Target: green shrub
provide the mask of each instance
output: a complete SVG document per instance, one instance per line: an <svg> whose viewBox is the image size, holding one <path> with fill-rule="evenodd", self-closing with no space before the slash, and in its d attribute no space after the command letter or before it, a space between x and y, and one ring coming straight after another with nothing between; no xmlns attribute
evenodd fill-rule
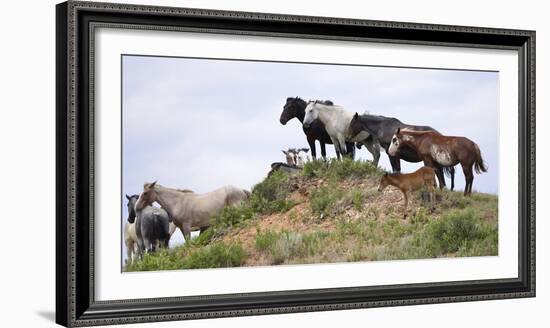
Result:
<svg viewBox="0 0 550 328"><path fill-rule="evenodd" d="M364 197L364 192L360 189L353 189L348 193L347 197L353 206L357 211L361 211L363 207Z"/></svg>
<svg viewBox="0 0 550 328"><path fill-rule="evenodd" d="M126 271L152 271L182 269L214 268L242 266L246 260L247 254L243 247L237 243L229 243L217 242L209 245L198 247L191 245L182 246L172 250L161 250L154 253L144 254L143 259L135 262L126 267Z"/></svg>
<svg viewBox="0 0 550 328"><path fill-rule="evenodd" d="M247 254L244 248L240 244L234 243L229 244L221 243L217 243L208 245L189 253L189 254L183 261L182 269L212 268L234 267L243 265L246 259Z"/></svg>
<svg viewBox="0 0 550 328"><path fill-rule="evenodd" d="M339 201L343 199L344 193L343 191L337 188L325 186L315 190L311 193L310 198L310 205L313 213L321 217L324 217L338 211L334 208Z"/></svg>
<svg viewBox="0 0 550 328"><path fill-rule="evenodd" d="M263 181L254 186L249 202L251 208L258 214L266 214L278 212L286 212L295 205L295 203L287 199L292 190L292 182L289 175L281 171L277 171Z"/></svg>
<svg viewBox="0 0 550 328"><path fill-rule="evenodd" d="M454 210L444 215L438 220L432 220L425 226L424 231L416 236L414 242L415 246L425 249L428 256L431 257L441 256L461 250L471 249L475 245L481 243L485 243L487 238L493 244L498 245L498 242L494 243L498 235L498 228L482 222L481 218L477 216L475 211L470 208L465 210Z"/></svg>
<svg viewBox="0 0 550 328"><path fill-rule="evenodd" d="M270 201L281 200L286 198L290 191L289 184L289 175L281 171L274 171L273 174L254 186L252 192L253 196Z"/></svg>
<svg viewBox="0 0 550 328"><path fill-rule="evenodd" d="M367 231L368 229L364 222L357 220L342 219L338 221L336 226L337 236L337 240L341 242L353 236L361 240L367 240Z"/></svg>
<svg viewBox="0 0 550 328"><path fill-rule="evenodd" d="M255 238L255 246L257 250L261 251L265 251L269 250L279 237L279 234L277 233L272 232L268 230L269 231L258 232Z"/></svg>
<svg viewBox="0 0 550 328"><path fill-rule="evenodd" d="M302 235L298 233L287 231L278 232L266 231L257 233L255 240L255 246L258 251L266 253L270 256L272 264L281 264L289 261L293 259L302 259L309 256L315 255L324 244L324 242L330 235L329 233L321 231L317 231Z"/></svg>
<svg viewBox="0 0 550 328"><path fill-rule="evenodd" d="M313 161L306 162L302 170L302 174L307 177L311 178L314 177L318 177L325 173L329 163L323 160L313 160Z"/></svg>
<svg viewBox="0 0 550 328"><path fill-rule="evenodd" d="M149 253L143 254L143 258L141 260L137 260L133 263L126 266L125 271L147 271L168 270L172 270L181 268L179 264L178 257L172 252L163 249L155 253Z"/></svg>

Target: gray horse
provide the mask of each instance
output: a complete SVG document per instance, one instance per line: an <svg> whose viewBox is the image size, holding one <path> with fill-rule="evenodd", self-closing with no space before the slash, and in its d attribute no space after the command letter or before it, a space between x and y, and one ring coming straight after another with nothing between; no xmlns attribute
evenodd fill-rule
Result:
<svg viewBox="0 0 550 328"><path fill-rule="evenodd" d="M140 256L143 251L150 252L155 252L157 245L168 248L169 240L171 235L170 228L171 219L164 208L158 208L151 206L147 206L137 211L135 205L140 195L134 195L130 196L126 195L128 202L128 214L129 212L128 222L132 223L136 222L135 229L138 241L138 252Z"/></svg>

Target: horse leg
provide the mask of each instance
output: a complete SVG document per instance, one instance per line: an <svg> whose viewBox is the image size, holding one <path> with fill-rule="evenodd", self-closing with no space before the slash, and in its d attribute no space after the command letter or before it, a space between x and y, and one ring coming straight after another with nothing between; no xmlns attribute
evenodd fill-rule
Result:
<svg viewBox="0 0 550 328"><path fill-rule="evenodd" d="M345 144L346 152L353 161L355 158L355 143L347 142Z"/></svg>
<svg viewBox="0 0 550 328"><path fill-rule="evenodd" d="M143 238L139 238L138 236L137 249L137 257L140 259L142 259L143 255L143 253L145 249Z"/></svg>
<svg viewBox="0 0 550 328"><path fill-rule="evenodd" d="M143 238L145 239L143 241L146 253L152 252L152 245L151 241L147 238Z"/></svg>
<svg viewBox="0 0 550 328"><path fill-rule="evenodd" d="M442 189L447 186L446 185L444 177L443 167L439 165L436 165L435 169L437 178L438 178L440 189Z"/></svg>
<svg viewBox="0 0 550 328"><path fill-rule="evenodd" d="M461 163L466 182L466 184L464 190L464 194L465 196L470 195L473 182L473 174L472 169L473 163L469 165L466 165Z"/></svg>
<svg viewBox="0 0 550 328"><path fill-rule="evenodd" d="M331 139L333 143L337 157L338 160L342 159L341 158L342 153L343 154L340 147L340 143L338 139L331 136Z"/></svg>
<svg viewBox="0 0 550 328"><path fill-rule="evenodd" d="M455 184L454 186L455 171L454 167L450 167L449 172L450 172L451 180L451 186L450 190L453 192Z"/></svg>
<svg viewBox="0 0 550 328"><path fill-rule="evenodd" d="M397 173L398 172L397 169L397 160L395 156L392 156L388 155L389 160L392 167L392 169L393 173Z"/></svg>
<svg viewBox="0 0 550 328"><path fill-rule="evenodd" d="M137 253L138 244L134 241L131 242L131 247L128 249L130 249L128 253L128 259L131 260L131 263L134 263Z"/></svg>
<svg viewBox="0 0 550 328"><path fill-rule="evenodd" d="M425 166L431 167L434 169L439 183L440 189L442 189L446 186L442 167L438 164L434 163L432 159L428 157L423 160Z"/></svg>
<svg viewBox="0 0 550 328"><path fill-rule="evenodd" d="M404 214L403 218L406 219L408 213L407 212L408 206L409 192L410 191L406 190L404 192L403 190L404 200Z"/></svg>
<svg viewBox="0 0 550 328"><path fill-rule="evenodd" d="M307 141L310 147L313 160L316 160L316 154L315 139L309 137L308 136Z"/></svg>
<svg viewBox="0 0 550 328"><path fill-rule="evenodd" d="M367 149L373 156L373 161L372 161L375 166L378 166L379 161L380 157L380 148L379 144L374 141L374 139L373 139L370 141L365 142L365 145Z"/></svg>
<svg viewBox="0 0 550 328"><path fill-rule="evenodd" d="M319 140L321 150L321 154L323 159L326 160L326 144L324 142L320 141Z"/></svg>
<svg viewBox="0 0 550 328"><path fill-rule="evenodd" d="M426 182L426 186L429 192L430 196L430 210L432 210L432 212L435 208L435 193L434 182L431 178L427 181Z"/></svg>
<svg viewBox="0 0 550 328"><path fill-rule="evenodd" d="M187 244L191 239L191 226L188 224L183 224L182 227L182 232L184 236L185 243Z"/></svg>
<svg viewBox="0 0 550 328"><path fill-rule="evenodd" d="M349 155L347 147L347 145L344 138L340 136L338 139L339 143L340 151L342 155L342 158Z"/></svg>
<svg viewBox="0 0 550 328"><path fill-rule="evenodd" d="M134 243L130 241L126 242L127 253L127 257L126 264L131 263L133 263L133 259Z"/></svg>

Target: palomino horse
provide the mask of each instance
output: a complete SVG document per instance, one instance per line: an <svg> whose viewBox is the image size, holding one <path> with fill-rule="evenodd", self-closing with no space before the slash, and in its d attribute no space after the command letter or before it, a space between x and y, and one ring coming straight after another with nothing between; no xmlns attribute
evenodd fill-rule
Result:
<svg viewBox="0 0 550 328"><path fill-rule="evenodd" d="M423 160L413 149L405 145L401 147L399 151L394 155L390 155L388 151L393 135L398 128L406 128L417 131L432 131L438 133L436 130L429 126L422 126L406 124L395 118L376 115L370 115L368 114L360 115L356 112L350 123L348 130L348 137L352 138L366 131L376 138L380 145L383 147L387 154L394 173L400 173L401 169L400 162L401 159L415 163ZM451 182L451 190L454 190L454 167L437 166L436 171L437 177L441 188L445 187L445 181L442 173L450 174Z"/></svg>
<svg viewBox="0 0 550 328"><path fill-rule="evenodd" d="M434 190L436 186L435 175L435 169L425 166L412 173L404 174L397 173L393 174L387 173L381 178L378 191L383 191L389 184L397 188L403 193L404 199L404 219L407 215L408 202L411 192L421 189L422 187L426 187L430 195L430 201L432 208L434 204L435 193Z"/></svg>
<svg viewBox="0 0 550 328"><path fill-rule="evenodd" d="M480 150L477 144L465 137L444 136L438 133L431 131L416 131L398 128L392 139L391 144L388 150L389 154L394 156L401 147L406 145L413 149L422 159L425 165L430 167L447 166L453 166L460 163L464 172L466 183L464 191L464 195L471 194L474 176L473 177L472 167L478 174L488 171L483 161Z"/></svg>
<svg viewBox="0 0 550 328"><path fill-rule="evenodd" d="M324 124L318 120L314 120L308 127L302 125L303 131L306 136L307 141L311 149L313 159L316 160L316 150L315 141L318 140L320 145L322 158L326 159L326 149L325 145L333 143L325 128ZM299 97L289 97L287 99L280 117L280 124L285 125L290 119L297 118L302 123L303 123L305 115L305 109L308 103ZM354 143L346 143L347 153L354 157L355 151ZM327 100L321 102L327 104L333 104L331 101Z"/></svg>
<svg viewBox="0 0 550 328"><path fill-rule="evenodd" d="M144 188L136 204L136 210L149 205L156 201L168 212L174 223L182 232L186 242L190 242L190 234L192 230L199 228L202 232L210 226L210 220L212 216L219 214L224 207L237 204L248 198L250 194L248 191L232 186L225 186L210 192L203 194L197 194L189 190L172 189L159 185L155 182L151 183L145 183Z"/></svg>
<svg viewBox="0 0 550 328"><path fill-rule="evenodd" d="M309 102L306 108L306 114L303 123L304 127L309 127L311 123L317 119L323 123L335 147L338 159L341 155L345 155L347 151L346 146L346 141L362 142L373 156L373 164L377 166L380 156L380 146L377 140L371 137L369 133L365 132L361 134L359 139L352 139L348 137L348 128L353 117L353 113L346 111L342 106L328 105L317 102Z"/></svg>
<svg viewBox="0 0 550 328"><path fill-rule="evenodd" d="M174 230L170 226L171 220L167 212L162 208L157 208L152 206L148 206L138 209L135 206L138 200L139 196L135 195L130 196L126 195L128 202L128 223L135 223L135 234L137 238L138 249L138 253L140 256L142 251L153 252L156 250L157 246L168 248L170 237Z"/></svg>

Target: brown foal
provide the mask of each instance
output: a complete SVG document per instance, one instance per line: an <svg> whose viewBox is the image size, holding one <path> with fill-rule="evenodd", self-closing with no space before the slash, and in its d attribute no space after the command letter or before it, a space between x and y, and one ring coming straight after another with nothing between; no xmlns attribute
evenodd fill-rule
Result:
<svg viewBox="0 0 550 328"><path fill-rule="evenodd" d="M421 189L422 187L426 187L430 194L430 201L432 208L434 205L434 192L436 185L435 176L436 178L435 169L425 166L412 173L404 174L395 173L397 174L390 174L386 173L381 179L379 184L378 191L383 191L386 186L391 185L396 187L404 194L404 217L408 216L407 215L408 200L411 192Z"/></svg>

